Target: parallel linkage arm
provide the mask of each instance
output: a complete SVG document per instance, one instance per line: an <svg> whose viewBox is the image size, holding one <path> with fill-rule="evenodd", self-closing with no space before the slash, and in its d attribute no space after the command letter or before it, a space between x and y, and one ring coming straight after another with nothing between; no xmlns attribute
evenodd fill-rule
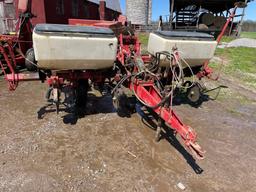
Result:
<svg viewBox="0 0 256 192"><path fill-rule="evenodd" d="M174 130L174 132L179 134L183 140L185 144L185 146L189 148L193 154L197 159L204 159L204 153L205 153L196 141L197 134L192 128L182 123L182 122L174 112L171 107L163 107L159 106L161 107L153 108L154 112L158 114L161 119L165 121L166 124ZM130 90L134 92L139 99L149 106L155 106L159 104L163 99L159 91L155 86L153 82L149 81L145 83L139 80L140 79L135 79L135 82L130 81L130 85L129 86ZM138 38L135 38L133 42L128 40L135 48L135 55L142 59L138 59L143 63L137 65L134 70L135 74L136 73L141 70L139 66L144 66L144 62L152 60L150 56L141 56L140 49L140 44ZM120 48L117 59L124 65L124 58L129 58L131 53L129 50L127 45L124 45L124 37L120 35L120 43L119 48ZM124 52L123 50L127 50Z"/></svg>
<svg viewBox="0 0 256 192"><path fill-rule="evenodd" d="M154 109L154 112L158 114L160 118L164 120L167 125L172 128L175 132L179 134L183 140L186 146L190 149L194 156L198 159L204 159L204 153L205 153L196 141L197 134L196 133L192 128L182 123L182 122L172 109L169 107L159 107ZM134 82L133 88L132 88L136 93L138 97L150 106L155 106L159 103L161 102L162 98L159 94L158 89L154 86L153 82L152 84L148 83L147 84L141 83L138 80L135 84Z"/></svg>

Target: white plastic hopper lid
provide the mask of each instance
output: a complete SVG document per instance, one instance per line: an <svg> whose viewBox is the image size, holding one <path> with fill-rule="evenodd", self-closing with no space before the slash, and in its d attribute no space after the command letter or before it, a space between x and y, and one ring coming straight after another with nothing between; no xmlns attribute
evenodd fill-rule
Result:
<svg viewBox="0 0 256 192"><path fill-rule="evenodd" d="M195 32L179 31L158 31L154 32L154 33L165 38L170 39L176 38L177 39L190 39L207 40L214 40L214 38L213 36L206 33Z"/></svg>
<svg viewBox="0 0 256 192"><path fill-rule="evenodd" d="M35 27L34 31L37 33L71 33L90 34L96 34L101 35L99 34L105 35L109 35L114 36L114 34L112 30L108 28L99 27L85 26L68 25L56 24L37 24Z"/></svg>

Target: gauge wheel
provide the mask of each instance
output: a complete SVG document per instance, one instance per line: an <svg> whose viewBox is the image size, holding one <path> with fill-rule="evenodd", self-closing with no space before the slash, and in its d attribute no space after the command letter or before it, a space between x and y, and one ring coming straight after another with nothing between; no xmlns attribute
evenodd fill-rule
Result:
<svg viewBox="0 0 256 192"><path fill-rule="evenodd" d="M201 91L200 87L196 84L195 85L188 89L187 92L187 97L189 101L193 104L195 104L199 103L199 102L201 98Z"/></svg>
<svg viewBox="0 0 256 192"><path fill-rule="evenodd" d="M131 114L135 109L135 104L132 104L135 102L131 99L133 98L128 98L128 97L124 92L122 89L119 89L115 91L113 99L113 105L116 110L118 115L121 117L129 117Z"/></svg>

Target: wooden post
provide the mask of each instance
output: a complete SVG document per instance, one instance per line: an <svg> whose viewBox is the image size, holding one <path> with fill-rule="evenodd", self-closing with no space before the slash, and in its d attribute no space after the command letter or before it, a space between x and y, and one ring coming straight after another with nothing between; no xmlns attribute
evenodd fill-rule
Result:
<svg viewBox="0 0 256 192"><path fill-rule="evenodd" d="M100 20L105 20L106 18L105 19L106 15L105 16L106 12L105 14L106 11L106 4L105 0L100 0L99 3L99 8Z"/></svg>
<svg viewBox="0 0 256 192"><path fill-rule="evenodd" d="M237 33L237 37L240 37L242 31L242 27L244 20L245 11L246 7L244 7L243 10L241 19L239 23ZM245 4L247 4L248 0L245 0Z"/></svg>
<svg viewBox="0 0 256 192"><path fill-rule="evenodd" d="M196 25L197 29L199 29L199 20L201 9L202 8L201 5L200 5L197 17L197 25L196 23L197 27Z"/></svg>
<svg viewBox="0 0 256 192"><path fill-rule="evenodd" d="M171 1L170 14L170 19L169 23L170 21L170 27L172 31L173 28L172 22L173 20L174 6L175 1L176 0L169 0Z"/></svg>
<svg viewBox="0 0 256 192"><path fill-rule="evenodd" d="M162 31L163 21L162 20L162 16L159 17L158 29L156 30L161 31Z"/></svg>
<svg viewBox="0 0 256 192"><path fill-rule="evenodd" d="M233 29L232 31L234 24L234 18L233 16L230 29L229 34L229 36L231 36ZM233 13L236 14L236 11Z"/></svg>

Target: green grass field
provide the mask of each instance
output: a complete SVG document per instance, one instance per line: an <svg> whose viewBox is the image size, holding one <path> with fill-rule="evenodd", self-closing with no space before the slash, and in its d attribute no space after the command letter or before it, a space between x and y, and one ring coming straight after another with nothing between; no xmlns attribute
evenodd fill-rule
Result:
<svg viewBox="0 0 256 192"><path fill-rule="evenodd" d="M245 38L249 38L256 39L256 32L242 32L241 37Z"/></svg>
<svg viewBox="0 0 256 192"><path fill-rule="evenodd" d="M215 56L220 57L224 62L222 70L223 74L230 75L235 78L239 80L243 83L254 88L255 90L256 86L256 49L254 48L239 47L237 48L232 48L220 49L218 48L215 53ZM211 63L211 65L215 70L219 69L221 63Z"/></svg>
<svg viewBox="0 0 256 192"><path fill-rule="evenodd" d="M242 38L247 38L256 39L256 32L242 32L241 37ZM224 36L222 39L222 42L232 42L230 41L235 40L235 37Z"/></svg>
<svg viewBox="0 0 256 192"><path fill-rule="evenodd" d="M223 36L221 42L225 42L228 43L236 39L234 38L236 37L227 36Z"/></svg>
<svg viewBox="0 0 256 192"><path fill-rule="evenodd" d="M217 49L215 53L215 56L219 57L225 61L223 66L223 70L224 74L229 75L239 80L248 86L253 87L253 89L256 89L256 49L254 48L239 47L235 48ZM256 39L256 32L242 32L241 37L242 38L247 38ZM224 37L222 42L228 42L232 41L232 37ZM212 62L211 66L216 69L219 68L219 64L213 63Z"/></svg>
<svg viewBox="0 0 256 192"><path fill-rule="evenodd" d="M225 60L230 62L230 65L226 65L225 68L227 72L232 72L238 70L245 73L255 73L256 75L256 49L254 48L239 47L237 48L231 48L221 49L217 49L215 55L224 59Z"/></svg>
<svg viewBox="0 0 256 192"><path fill-rule="evenodd" d="M142 45L142 46L146 47L148 43L149 33L139 33L138 36L140 41Z"/></svg>

